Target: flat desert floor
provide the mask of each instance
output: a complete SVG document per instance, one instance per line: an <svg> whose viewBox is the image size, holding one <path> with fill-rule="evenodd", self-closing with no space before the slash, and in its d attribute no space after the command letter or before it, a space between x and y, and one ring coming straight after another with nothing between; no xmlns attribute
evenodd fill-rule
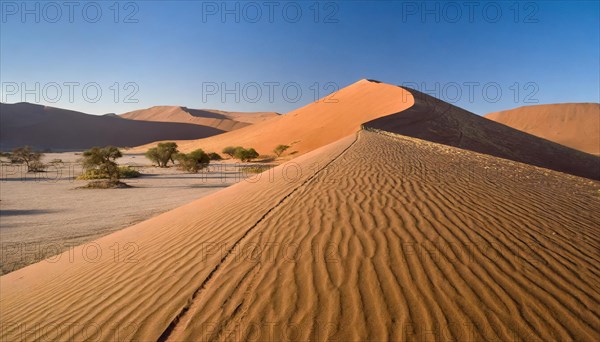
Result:
<svg viewBox="0 0 600 342"><path fill-rule="evenodd" d="M81 174L81 166L77 161L82 155L72 153L47 153L42 160L47 163L55 159L60 159L64 162L50 167L47 172L34 174L25 172L25 166L3 163L0 167L0 240L2 247L0 259L0 275L8 273L32 263L54 256L75 246L87 243L99 237L134 224L220 190L249 176L241 172L239 164L224 162L213 163L199 174L190 174L179 171L175 167L165 168L152 167L149 161L142 155L125 154L118 162L122 165L130 165L142 172L142 177L123 180L133 188L123 189L75 189L84 185L88 181L74 180L74 176ZM56 260L51 258L47 262Z"/></svg>

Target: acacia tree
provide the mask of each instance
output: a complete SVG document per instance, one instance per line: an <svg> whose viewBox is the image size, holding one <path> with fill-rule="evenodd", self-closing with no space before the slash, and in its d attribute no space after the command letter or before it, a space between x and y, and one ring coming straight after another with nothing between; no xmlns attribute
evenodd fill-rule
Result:
<svg viewBox="0 0 600 342"><path fill-rule="evenodd" d="M283 153L288 149L291 147L288 145L279 145L272 151L278 156L276 157L280 157L282 153Z"/></svg>
<svg viewBox="0 0 600 342"><path fill-rule="evenodd" d="M25 146L23 147L15 148L12 152L11 156L11 160L16 162L25 163L29 172L35 172L43 170L44 167L40 160L44 153L33 151L30 146Z"/></svg>
<svg viewBox="0 0 600 342"><path fill-rule="evenodd" d="M111 146L107 146L102 148L98 147L94 147L88 150L83 153L83 167L87 169L98 169L100 173L107 175L110 181L118 181L120 177L118 166L115 160L122 157L122 153L117 147Z"/></svg>
<svg viewBox="0 0 600 342"><path fill-rule="evenodd" d="M151 148L146 152L145 156L149 159L154 162L160 167L167 167L168 162L171 161L174 165L174 157L178 152L178 145L174 142L166 142L164 143L158 143L157 147Z"/></svg>

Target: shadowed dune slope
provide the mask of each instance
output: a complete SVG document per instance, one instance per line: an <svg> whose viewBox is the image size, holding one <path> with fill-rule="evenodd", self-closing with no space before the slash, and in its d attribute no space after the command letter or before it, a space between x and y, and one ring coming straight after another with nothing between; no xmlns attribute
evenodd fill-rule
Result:
<svg viewBox="0 0 600 342"><path fill-rule="evenodd" d="M106 255L93 264L79 257L84 247L76 247L71 261L66 252L59 261L34 264L0 278L0 303L3 339L13 341L27 339L40 328L21 331L15 321L29 327L70 326L74 329L52 330L54 340L82 339L93 330L102 334L98 340L112 340L116 327L120 340L169 341L230 340L335 340L339 341L430 340L433 333L440 340L567 340L588 341L599 340L600 252L600 183L570 175L410 137L362 131L293 160L303 174L293 181L282 178L288 164L281 165L254 182L243 182L192 203L96 241ZM116 242L140 247L120 255L130 262L116 261L110 249Z"/></svg>
<svg viewBox="0 0 600 342"><path fill-rule="evenodd" d="M135 120L165 122L174 122L194 124L211 127L224 131L230 131L245 127L255 123L261 122L278 116L278 114L273 112L230 112L214 110L209 110L191 109L186 107L172 106L157 106L149 108L138 110L122 114L120 116L128 119Z"/></svg>
<svg viewBox="0 0 600 342"><path fill-rule="evenodd" d="M261 154L272 154L272 150L279 144L292 145L286 154L292 153L303 154L338 140L357 131L363 122L401 111L409 107L413 104L412 96L403 89L393 85L375 82L363 79L329 96L286 114L259 123L217 136L193 141L177 141L181 151L189 151L199 148L220 153L225 146L236 146L253 147ZM155 144L151 144L134 149L139 152L145 151Z"/></svg>
<svg viewBox="0 0 600 342"><path fill-rule="evenodd" d="M525 163L596 180L600 180L600 158L523 132L519 130L486 119L423 93L408 88L414 99L414 105L407 110L367 122L364 126L383 130L434 142L457 147ZM561 127L555 127L558 131Z"/></svg>
<svg viewBox="0 0 600 342"><path fill-rule="evenodd" d="M185 139L203 138L224 132L216 128L192 124L157 122L148 122L124 119L114 115L96 116L68 110L26 103L16 104L0 104L0 145L4 148L9 148L25 145L29 145L39 149L78 150L98 146L113 145L123 147L135 146L158 140Z"/></svg>
<svg viewBox="0 0 600 342"><path fill-rule="evenodd" d="M488 114L484 117L542 138L591 154L600 155L600 103L565 103L560 104L534 105Z"/></svg>

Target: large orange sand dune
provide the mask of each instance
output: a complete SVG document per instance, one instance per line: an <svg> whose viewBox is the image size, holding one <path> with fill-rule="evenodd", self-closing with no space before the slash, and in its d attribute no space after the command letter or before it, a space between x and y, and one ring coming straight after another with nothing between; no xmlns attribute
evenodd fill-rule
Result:
<svg viewBox="0 0 600 342"><path fill-rule="evenodd" d="M566 103L564 104L555 104L527 106L509 110L487 114L485 117L489 119L551 141L591 154L600 155L600 103Z"/></svg>
<svg viewBox="0 0 600 342"><path fill-rule="evenodd" d="M207 139L192 141L178 141L181 150L188 151L199 148L209 151L221 152L223 148L230 145L252 147L262 154L272 154L272 150L279 144L292 145L288 153L295 152L302 154L340 139L357 131L363 122L403 110L413 105L413 97L403 89L393 85L362 80L342 89L333 95L281 116L240 129ZM139 151L144 151L153 144L149 144L135 149Z"/></svg>
<svg viewBox="0 0 600 342"><path fill-rule="evenodd" d="M455 130L444 136L443 144L389 132L403 129L392 122L379 121L357 130L256 177L96 241L86 261L81 255L90 245L62 254L59 260L44 261L0 277L0 305L3 340L13 341L47 337L53 340L82 340L91 335L98 340L182 341L311 340L363 341L401 340L594 341L600 339L600 232L600 182L467 150L484 146L490 153L504 150L501 142L484 145L476 139L478 122L463 126L469 132L464 139L454 140ZM407 91L401 88L365 81L348 90L363 101L347 102L380 112L364 112L364 123L383 111L397 113L419 102L418 97L393 100ZM436 115L419 121L425 137L433 137L443 119ZM323 110L319 122L335 121L345 129L338 113ZM307 150L319 144L305 136L303 148ZM345 106L351 120L359 121L360 114ZM291 134L295 130L283 125L278 128ZM320 124L305 122L317 132ZM102 257L96 258L93 250L102 250ZM553 143L544 147L554 151ZM121 254L114 256L115 245Z"/></svg>

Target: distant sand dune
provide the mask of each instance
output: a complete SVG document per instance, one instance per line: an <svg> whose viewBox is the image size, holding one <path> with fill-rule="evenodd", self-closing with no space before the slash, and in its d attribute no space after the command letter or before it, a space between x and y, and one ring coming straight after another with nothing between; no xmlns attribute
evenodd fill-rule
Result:
<svg viewBox="0 0 600 342"><path fill-rule="evenodd" d="M273 112L230 112L214 110L203 110L177 106L156 106L150 108L138 110L126 113L120 115L121 117L133 120L164 122L176 122L181 123L194 124L211 127L224 131L230 131L245 127L255 123L261 122L278 116L278 114Z"/></svg>
<svg viewBox="0 0 600 342"><path fill-rule="evenodd" d="M86 149L95 146L115 145L121 147L135 146L158 140L187 139L201 138L222 133L223 131L212 127L172 122L149 122L124 119L114 115L97 116L63 109L25 103L0 104L0 147L7 149L25 145L30 145L39 149L49 149L65 151Z"/></svg>
<svg viewBox="0 0 600 342"><path fill-rule="evenodd" d="M551 141L591 154L600 155L600 103L566 103L564 104L534 105L522 107L510 110L487 114L485 117L489 119Z"/></svg>

